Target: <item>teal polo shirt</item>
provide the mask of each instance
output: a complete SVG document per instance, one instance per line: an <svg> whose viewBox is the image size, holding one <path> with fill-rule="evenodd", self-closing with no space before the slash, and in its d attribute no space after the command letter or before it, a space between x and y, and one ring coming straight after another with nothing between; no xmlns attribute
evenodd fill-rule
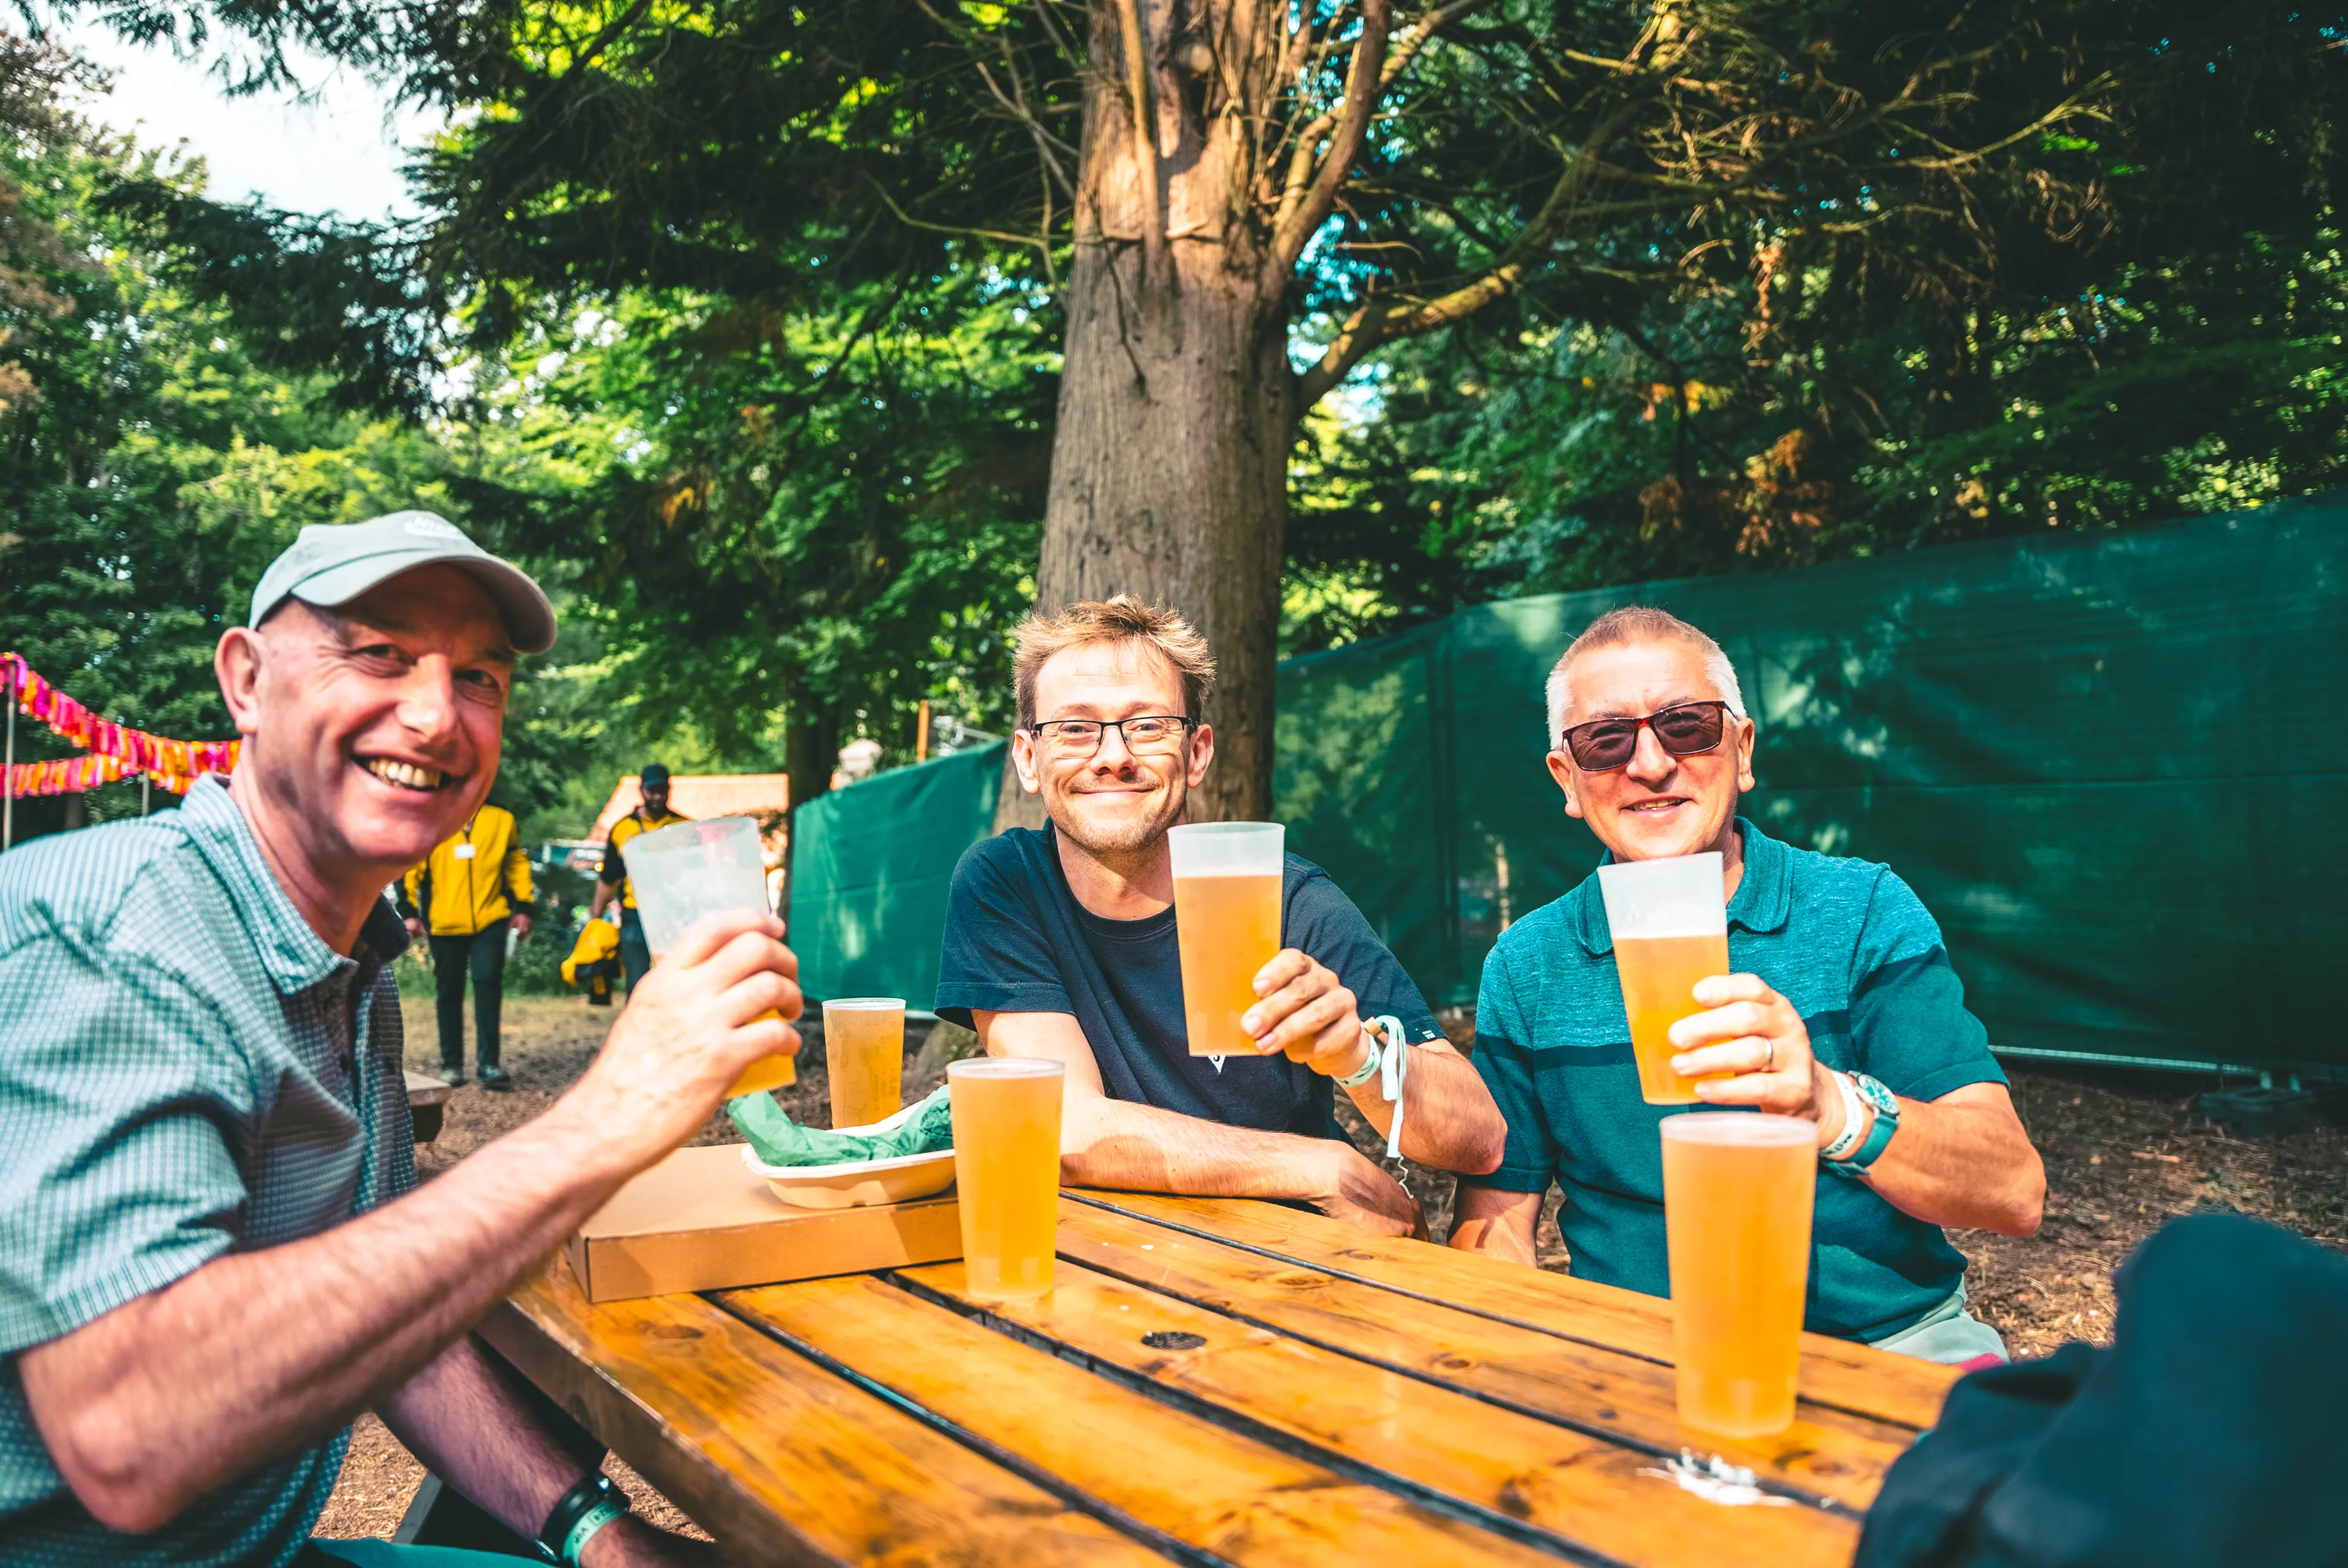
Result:
<svg viewBox="0 0 2348 1568"><path fill-rule="evenodd" d="M1575 1276L1668 1296L1659 1122L1688 1108L1648 1105L1641 1097L1601 893L1594 874L1568 894L1510 926L1488 957L1480 987L1474 1061L1509 1124L1502 1165L1471 1184L1527 1194L1561 1188L1559 1224ZM1872 1075L1902 1097L1930 1102L1972 1082L2004 1082L1982 1024L1967 1009L1935 922L1904 881L1884 866L1798 849L1771 839L1740 817L1746 869L1727 909L1731 969L1757 975L1799 1010L1817 1057L1829 1067ZM1938 1226L1908 1216L1863 1184L1822 1171L1818 1178L1806 1327L1818 1332L1871 1342L1911 1326L1946 1300L1961 1285L1965 1261Z"/></svg>
<svg viewBox="0 0 2348 1568"><path fill-rule="evenodd" d="M217 777L203 778L178 809L38 839L0 856L0 1563L53 1568L281 1568L300 1553L335 1481L348 1436L339 1431L254 1466L150 1533L115 1533L90 1516L58 1476L24 1395L17 1356L232 1252L258 1251L320 1234L393 1200L416 1184L393 959L407 939L389 903L377 903L351 957L336 953L308 926L277 881L233 798Z"/></svg>

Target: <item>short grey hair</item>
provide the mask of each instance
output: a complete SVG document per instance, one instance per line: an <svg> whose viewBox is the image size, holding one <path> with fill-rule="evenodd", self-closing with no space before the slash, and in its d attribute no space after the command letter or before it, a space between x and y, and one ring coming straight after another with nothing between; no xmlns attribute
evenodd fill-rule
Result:
<svg viewBox="0 0 2348 1568"><path fill-rule="evenodd" d="M1718 643L1706 633L1667 611L1652 606L1630 605L1607 611L1590 624L1575 640L1549 672L1546 684L1550 749L1563 750L1565 718L1570 705L1569 671L1578 656L1596 649L1673 637L1694 645L1703 655L1706 676L1735 718L1745 720L1746 715L1735 667Z"/></svg>

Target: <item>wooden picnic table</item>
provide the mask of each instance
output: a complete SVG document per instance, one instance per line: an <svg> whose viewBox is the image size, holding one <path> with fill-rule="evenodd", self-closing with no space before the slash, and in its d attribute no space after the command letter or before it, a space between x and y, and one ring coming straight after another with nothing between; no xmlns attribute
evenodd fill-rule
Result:
<svg viewBox="0 0 2348 1568"><path fill-rule="evenodd" d="M1036 1304L982 1307L968 1300L960 1262L739 1290L589 1305L561 1259L484 1324L492 1345L747 1563L1283 1564L1578 1563L1791 1567L1848 1563L1885 1469L1936 1416L1954 1370L1821 1337L1805 1336L1800 1419L1779 1437L1737 1443L1682 1430L1674 1416L1669 1306L1652 1297L1409 1241L1382 1239L1322 1216L1264 1203L1071 1191L1063 1194L1055 1292ZM1764 1501L1740 1506L1705 1499L1666 1468L1686 1450L1751 1470Z"/></svg>

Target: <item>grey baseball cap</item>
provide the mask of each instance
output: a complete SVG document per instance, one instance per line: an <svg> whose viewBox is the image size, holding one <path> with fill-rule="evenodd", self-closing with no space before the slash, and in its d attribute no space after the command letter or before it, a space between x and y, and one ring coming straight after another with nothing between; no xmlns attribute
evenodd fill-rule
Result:
<svg viewBox="0 0 2348 1568"><path fill-rule="evenodd" d="M555 614L547 596L525 571L479 548L451 522L428 511L407 509L352 525L304 526L296 542L270 564L255 591L248 625L255 628L289 596L323 608L338 608L398 574L429 564L447 564L466 571L479 580L494 600L518 651L544 652L555 640Z"/></svg>

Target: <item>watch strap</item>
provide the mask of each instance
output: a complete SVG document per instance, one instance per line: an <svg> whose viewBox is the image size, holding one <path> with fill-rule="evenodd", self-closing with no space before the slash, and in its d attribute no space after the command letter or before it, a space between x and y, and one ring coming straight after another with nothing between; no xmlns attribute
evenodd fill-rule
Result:
<svg viewBox="0 0 2348 1568"><path fill-rule="evenodd" d="M1871 1127L1860 1146L1846 1159L1828 1165L1828 1169L1848 1179L1856 1180L1867 1173L1889 1144L1900 1124L1897 1098L1888 1088L1863 1074L1853 1087L1875 1112Z"/></svg>
<svg viewBox="0 0 2348 1568"><path fill-rule="evenodd" d="M543 1562L563 1568L576 1568L579 1553L592 1537L613 1521L630 1512L628 1501L607 1476L598 1471L582 1478L553 1505L534 1543Z"/></svg>

